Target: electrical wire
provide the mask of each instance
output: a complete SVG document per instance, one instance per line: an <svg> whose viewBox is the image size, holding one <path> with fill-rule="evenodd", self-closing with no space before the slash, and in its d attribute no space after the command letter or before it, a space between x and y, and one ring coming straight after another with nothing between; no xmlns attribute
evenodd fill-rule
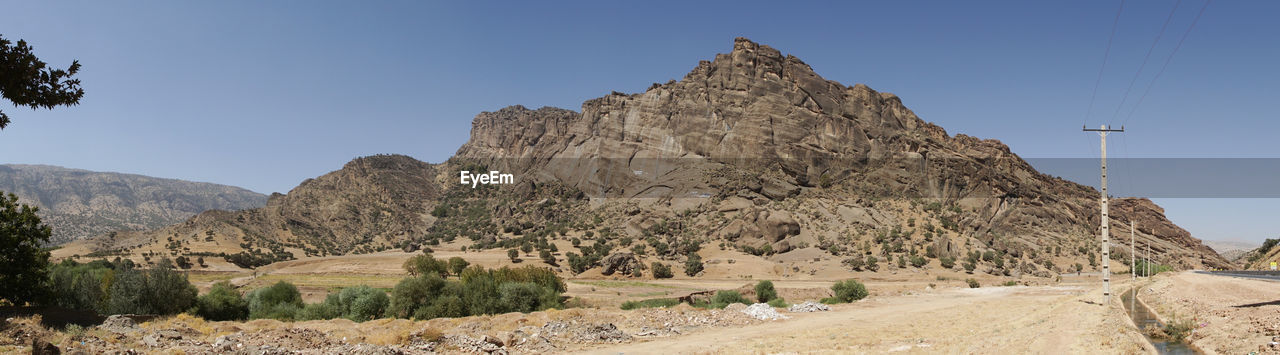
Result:
<svg viewBox="0 0 1280 355"><path fill-rule="evenodd" d="M1176 53L1178 52L1186 39L1195 27L1201 17L1212 0L1207 0L1201 8L1173 50L1166 59L1161 68L1149 84L1143 94L1134 105L1125 120L1126 122L1131 118L1150 92L1155 83L1165 71Z"/></svg>
<svg viewBox="0 0 1280 355"><path fill-rule="evenodd" d="M1117 118L1133 87L1143 71L1155 49L1169 25L1182 0L1178 0L1173 8L1167 17L1160 30L1145 56L1138 70L1133 77L1125 91L1123 96L1112 117L1113 122Z"/></svg>

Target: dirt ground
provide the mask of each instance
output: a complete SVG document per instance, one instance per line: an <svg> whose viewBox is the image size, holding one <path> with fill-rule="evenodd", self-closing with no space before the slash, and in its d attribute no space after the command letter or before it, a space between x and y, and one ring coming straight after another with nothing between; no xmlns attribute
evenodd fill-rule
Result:
<svg viewBox="0 0 1280 355"><path fill-rule="evenodd" d="M1100 306L1101 288L1096 282L1076 282L1053 286L924 287L906 285L899 291L883 292L883 284L870 284L874 295L857 303L836 305L828 312L798 313L778 310L790 319L760 321L735 310L702 310L683 305L674 308L625 311L612 307L574 309L420 321L383 319L362 323L339 320L286 323L270 320L243 322L208 322L182 314L133 326L94 327L74 333L38 329L31 320L17 319L4 335L21 338L0 347L0 351L22 351L31 337L41 337L65 349L97 352L133 349L145 351L176 350L188 353L273 353L299 351L306 353L469 353L503 351L514 353L832 353L1154 353L1122 311L1117 297L1109 307ZM581 287L616 288L639 287L635 284L583 281ZM811 288L805 281L798 281L789 292ZM1121 291L1129 286L1121 281L1115 288ZM721 281L724 286L733 286L737 281Z"/></svg>
<svg viewBox="0 0 1280 355"><path fill-rule="evenodd" d="M1118 303L1103 308L1098 302L1102 297L1099 285L1084 284L1072 286L998 287L931 290L908 295L873 297L857 303L834 306L831 312L788 313L794 318L740 327L713 329L683 336L584 349L581 353L596 354L637 353L891 353L1113 353L1121 354L1155 353L1151 347L1122 313Z"/></svg>
<svg viewBox="0 0 1280 355"><path fill-rule="evenodd" d="M1140 290L1140 298L1153 307L1163 320L1174 318L1192 318L1196 326L1190 338L1192 344L1208 354L1237 354L1254 352L1280 354L1280 347L1269 345L1275 336L1280 336L1280 282L1200 274L1191 271L1166 275L1157 275L1154 281Z"/></svg>

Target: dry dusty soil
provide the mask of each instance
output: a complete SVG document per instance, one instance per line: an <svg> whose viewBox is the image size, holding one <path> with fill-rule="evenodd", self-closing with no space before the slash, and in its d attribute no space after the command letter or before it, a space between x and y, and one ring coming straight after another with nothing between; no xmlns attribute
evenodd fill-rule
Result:
<svg viewBox="0 0 1280 355"><path fill-rule="evenodd" d="M778 309L790 319L758 320L734 309L702 310L683 305L668 309L619 310L615 308L581 308L426 321L378 320L358 324L344 320L286 323L270 320L243 322L209 322L183 315L134 324L118 321L76 332L43 329L31 318L9 320L0 340L0 352L26 352L33 338L45 339L67 351L102 353L136 350L141 352L230 353L505 353L669 354L674 353L1112 353L1153 353L1152 349L1121 310L1117 296L1110 306L1101 306L1101 286L1091 281L1049 286L1030 286L922 289L873 296L851 304L836 305L827 312L793 313ZM1120 291L1128 287L1123 281L1114 287Z"/></svg>
<svg viewBox="0 0 1280 355"><path fill-rule="evenodd" d="M1194 346L1208 354L1243 354L1252 352L1280 354L1280 347L1271 344L1280 333L1280 282L1201 274L1192 272L1183 272L1170 275L1158 275L1152 283L1144 285L1139 294L1139 298L1154 308L1163 321L1190 318L1194 324L1194 329L1189 338Z"/></svg>

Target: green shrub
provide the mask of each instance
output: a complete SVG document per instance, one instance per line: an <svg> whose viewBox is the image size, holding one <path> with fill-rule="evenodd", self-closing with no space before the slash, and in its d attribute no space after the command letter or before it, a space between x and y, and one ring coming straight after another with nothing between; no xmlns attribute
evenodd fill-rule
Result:
<svg viewBox="0 0 1280 355"><path fill-rule="evenodd" d="M662 279L663 278L670 278L674 276L669 266L658 262L652 262L651 266L653 270L653 274L654 278Z"/></svg>
<svg viewBox="0 0 1280 355"><path fill-rule="evenodd" d="M223 281L214 284L211 288L209 292L201 296L197 300L197 315L207 320L218 321L245 320L248 316L248 303L242 298L241 294L234 289L229 282Z"/></svg>
<svg viewBox="0 0 1280 355"><path fill-rule="evenodd" d="M980 284L977 280L972 278L969 278L964 281L968 284L969 288L979 288Z"/></svg>
<svg viewBox="0 0 1280 355"><path fill-rule="evenodd" d="M948 256L939 259L940 263L940 265L944 268L949 269L954 267L955 265L956 258Z"/></svg>
<svg viewBox="0 0 1280 355"><path fill-rule="evenodd" d="M325 301L318 303L305 305L298 313L296 319L299 320L324 320L342 317L342 312L337 305L337 294L330 294L327 296Z"/></svg>
<svg viewBox="0 0 1280 355"><path fill-rule="evenodd" d="M913 256L910 258L910 262L913 267L919 268L925 266L928 262L926 258L916 255L918 256Z"/></svg>
<svg viewBox="0 0 1280 355"><path fill-rule="evenodd" d="M869 295L868 291L862 283L853 279L849 279L834 284L831 288L834 294L830 299L832 302L823 301L823 303L847 303L863 299Z"/></svg>
<svg viewBox="0 0 1280 355"><path fill-rule="evenodd" d="M1013 281L1011 280L1009 281L1005 281L1007 282L1003 283L1003 286L1016 286L1018 285L1017 281Z"/></svg>
<svg viewBox="0 0 1280 355"><path fill-rule="evenodd" d="M435 274L429 274L424 276L403 279L393 288L389 306L387 312L389 316L400 318L407 318L414 315L415 311L422 307L428 306L430 301L438 296L445 285L445 280Z"/></svg>
<svg viewBox="0 0 1280 355"><path fill-rule="evenodd" d="M366 321L378 318L382 316L386 310L389 304L389 298L385 292L364 285L359 286L343 288L338 294L337 301L337 307L341 312L341 317L358 322ZM326 302L330 301L326 298Z"/></svg>
<svg viewBox="0 0 1280 355"><path fill-rule="evenodd" d="M638 301L626 301L621 305L621 309L626 310L630 310L640 308L645 308L672 307L681 303L678 299L670 298L657 298L653 299L649 299Z"/></svg>
<svg viewBox="0 0 1280 355"><path fill-rule="evenodd" d="M877 271L879 267L877 262L879 261L876 257L872 256L867 256L865 262L865 268L870 271Z"/></svg>
<svg viewBox="0 0 1280 355"><path fill-rule="evenodd" d="M780 308L785 308L791 306L782 298L775 298L768 301L767 304L771 306L771 307Z"/></svg>
<svg viewBox="0 0 1280 355"><path fill-rule="evenodd" d="M525 313L543 309L542 305L555 302L552 295L547 292L548 290L530 282L509 282L500 284L499 288L499 293L504 311L512 311Z"/></svg>
<svg viewBox="0 0 1280 355"><path fill-rule="evenodd" d="M695 276L704 269L702 258L697 253L693 253L689 255L687 260L685 264L685 271L686 275L691 276Z"/></svg>
<svg viewBox="0 0 1280 355"><path fill-rule="evenodd" d="M754 290L756 294L757 303L765 303L778 297L777 293L772 282L768 280L762 280L755 285Z"/></svg>
<svg viewBox="0 0 1280 355"><path fill-rule="evenodd" d="M254 290L246 295L249 311L249 318L254 319L268 318L287 321L295 319L297 314L303 306L301 295L296 286L284 281L279 281L274 285Z"/></svg>
<svg viewBox="0 0 1280 355"><path fill-rule="evenodd" d="M749 304L751 302L743 297L739 292L730 290L718 291L711 299L711 307L723 309L730 304L737 303Z"/></svg>

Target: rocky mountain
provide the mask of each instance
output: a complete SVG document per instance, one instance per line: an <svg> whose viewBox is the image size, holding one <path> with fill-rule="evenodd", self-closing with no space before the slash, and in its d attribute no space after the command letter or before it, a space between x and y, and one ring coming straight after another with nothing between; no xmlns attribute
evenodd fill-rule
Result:
<svg viewBox="0 0 1280 355"><path fill-rule="evenodd" d="M205 210L238 210L263 206L267 196L244 189L231 186L108 172L97 172L42 165L0 165L0 191L17 194L22 202L40 207L39 215L53 230L52 244L59 244L113 231L153 229L177 223Z"/></svg>
<svg viewBox="0 0 1280 355"><path fill-rule="evenodd" d="M1096 248L1097 190L1038 172L999 141L949 134L942 128L919 118L896 96L861 85L848 86L824 79L800 59L739 37L731 52L700 63L681 80L658 84L639 94L616 93L583 103L581 113L552 107L533 110L518 106L480 114L474 120L471 140L458 150L457 158L497 167L531 179L561 181L594 197L675 199L708 195L718 206L704 206L705 211L746 211L708 228L717 237L758 249L767 246L775 252L842 239L847 243L896 228L911 228L900 220L940 204L918 219L934 219L933 225L954 225L954 236L938 243L934 238L900 237L905 244L937 243L944 251L993 251L1025 258L1036 251L1055 250L1054 256L1088 257ZM1129 238L1117 238L1130 220L1139 221L1138 244L1152 244L1163 260L1183 267L1226 266L1226 260L1165 218L1162 209L1145 199L1116 200L1112 220L1114 246L1127 246ZM849 214L872 216L852 225L838 218ZM912 201L906 210L877 202L885 200ZM892 255L873 245L860 251ZM795 198L798 205L775 204ZM654 221L629 220L635 225ZM1055 251L1067 245L1068 253ZM796 216L803 209L810 216ZM1052 261L1039 264L1054 268Z"/></svg>
<svg viewBox="0 0 1280 355"><path fill-rule="evenodd" d="M354 159L338 170L313 179L307 179L286 194L272 194L263 207L238 211L207 211L178 224L141 232L115 233L88 240L92 251L109 254L136 253L166 254L176 257L192 251L210 253L240 254L234 262L254 266L276 261L314 255L331 255L389 249L411 235L422 235L434 220L426 211L440 199L434 166L403 155L378 155Z"/></svg>
<svg viewBox="0 0 1280 355"><path fill-rule="evenodd" d="M1234 241L1215 241L1207 240L1203 242L1228 260L1238 264L1246 253L1258 248L1258 244L1254 243Z"/></svg>
<svg viewBox="0 0 1280 355"><path fill-rule="evenodd" d="M653 85L643 93L610 95L585 102L580 111L514 106L475 116L470 138L449 161L434 166L398 155L358 158L337 171L303 183L286 195L272 196L266 207L249 211L204 213L180 224L144 233L95 238L90 251L178 255L199 252L262 260L364 252L471 238L470 249L533 247L544 250L552 239L573 239L580 250L560 256L574 274L597 268L604 274L641 275L645 258L681 266L691 255L707 248L734 249L782 263L792 251L844 259L846 269L877 270L926 267L959 268L1002 275L1049 277L1064 272L1100 268L1098 190L1040 173L999 141L952 134L912 113L896 95L823 79L801 60L740 37L731 52L700 63L681 80ZM1163 216L1163 210L1147 199L1127 198L1112 200L1112 258L1125 261L1129 250L1128 224L1137 223L1136 244L1152 246L1156 261L1182 268L1227 267L1229 262ZM470 186L459 183L460 171L512 173L514 184Z"/></svg>
<svg viewBox="0 0 1280 355"><path fill-rule="evenodd" d="M1245 270L1270 270L1270 262L1280 262L1280 239L1273 239L1269 238L1264 241L1262 245L1241 255L1237 262L1241 264Z"/></svg>

